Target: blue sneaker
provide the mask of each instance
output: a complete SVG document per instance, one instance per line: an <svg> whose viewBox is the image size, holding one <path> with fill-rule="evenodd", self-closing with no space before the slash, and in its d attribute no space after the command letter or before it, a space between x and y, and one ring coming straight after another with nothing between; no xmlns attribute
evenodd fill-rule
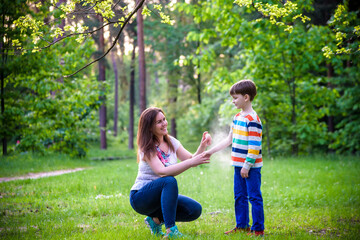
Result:
<svg viewBox="0 0 360 240"><path fill-rule="evenodd" d="M168 239L169 238L179 238L183 237L183 234L180 232L179 231L177 227L178 226L174 226L170 228L170 232L165 234L164 238Z"/></svg>
<svg viewBox="0 0 360 240"><path fill-rule="evenodd" d="M149 217L144 218L146 219L144 220L147 226L151 231L152 234L155 235L161 235L161 236L165 234L162 232L162 228L160 227L164 224L156 224L151 217L147 216Z"/></svg>

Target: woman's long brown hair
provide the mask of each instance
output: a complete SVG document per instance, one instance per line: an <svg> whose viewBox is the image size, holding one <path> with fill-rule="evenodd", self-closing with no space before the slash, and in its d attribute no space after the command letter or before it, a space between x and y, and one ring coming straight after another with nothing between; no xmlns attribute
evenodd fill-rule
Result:
<svg viewBox="0 0 360 240"><path fill-rule="evenodd" d="M155 123L157 114L160 112L165 115L162 109L154 107L150 107L143 111L140 117L138 127L137 139L137 143L139 150L144 153L144 161L149 160L156 152L156 143L159 143L159 139L153 134L153 130ZM169 135L165 135L164 140L169 146L170 150L174 152L174 147L170 139ZM139 162L139 155L138 160Z"/></svg>

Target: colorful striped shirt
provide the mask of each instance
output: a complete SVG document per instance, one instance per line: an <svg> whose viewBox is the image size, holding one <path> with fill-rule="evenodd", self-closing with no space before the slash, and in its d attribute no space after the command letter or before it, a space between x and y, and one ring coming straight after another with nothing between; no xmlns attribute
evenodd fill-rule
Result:
<svg viewBox="0 0 360 240"><path fill-rule="evenodd" d="M248 169L252 167L255 168L263 167L261 146L262 140L262 126L261 121L256 112L252 111L251 113L247 114L239 113L235 115L233 120L232 127L232 151L231 155L232 165L242 167Z"/></svg>

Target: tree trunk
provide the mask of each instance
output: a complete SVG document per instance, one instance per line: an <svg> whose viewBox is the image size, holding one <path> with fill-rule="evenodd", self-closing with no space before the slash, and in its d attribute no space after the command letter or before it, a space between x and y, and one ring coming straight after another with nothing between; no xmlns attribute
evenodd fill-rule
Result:
<svg viewBox="0 0 360 240"><path fill-rule="evenodd" d="M119 42L121 54L120 53L119 64L119 70L120 68L119 77L121 89L121 94L119 97L119 98L121 102L125 102L127 98L127 94L129 90L128 87L129 87L127 79L127 73L125 64L124 59L125 53L124 40L123 42Z"/></svg>
<svg viewBox="0 0 360 240"><path fill-rule="evenodd" d="M202 101L201 98L201 74L199 73L197 77L197 94L198 102L200 105Z"/></svg>
<svg viewBox="0 0 360 240"><path fill-rule="evenodd" d="M56 7L59 8L62 4L66 5L66 0L58 0L57 4L56 2ZM65 24L65 19L62 19L60 24L57 26L61 29L64 30ZM50 91L50 95L53 97L55 97L56 93L60 90L55 90L57 91ZM59 61L59 65L64 65L64 61L63 57L60 57ZM62 76L60 78L56 79L57 82L64 83L64 80ZM59 37L54 37L54 42L59 40L60 39L60 35ZM48 19L46 18L45 17L44 22ZM65 46L65 43L63 43L63 46Z"/></svg>
<svg viewBox="0 0 360 240"><path fill-rule="evenodd" d="M116 62L115 52L114 49L111 53L111 57L113 65L114 75L115 80L114 82L115 86L114 107L114 125L113 130L114 132L113 134L116 138L118 131L118 101L119 103L118 97L119 99L118 87L119 83L118 78L118 70Z"/></svg>
<svg viewBox="0 0 360 240"><path fill-rule="evenodd" d="M155 81L157 88L156 90L160 90L158 89L159 81L159 75L157 70L156 68L154 73ZM153 53L153 66L156 66L157 62L155 51Z"/></svg>
<svg viewBox="0 0 360 240"><path fill-rule="evenodd" d="M101 149L105 149L107 148L106 137L106 107L105 100L106 102L106 97L107 96L103 95L99 97L102 103L100 107L99 113L100 133L100 145ZM100 60L98 64L99 68L99 73L98 80L100 83L105 82L106 74L105 64L105 60L104 58ZM104 53L104 44L105 46L104 37L104 32L103 27L99 32L99 41L98 45L99 49L99 52L102 56ZM103 23L103 18L102 16L98 16L99 21L101 26Z"/></svg>
<svg viewBox="0 0 360 240"><path fill-rule="evenodd" d="M330 79L334 76L334 70L331 64L329 62L327 65L327 76L328 80L327 87L332 90L334 88L333 84L332 84ZM334 117L335 116L331 115L331 111L330 109L330 114L327 118L328 132L333 133L335 130ZM328 143L328 153L334 153L335 151L335 150L330 148Z"/></svg>
<svg viewBox="0 0 360 240"><path fill-rule="evenodd" d="M172 118L171 121L171 135L175 138L177 138L177 133L176 122L176 118Z"/></svg>
<svg viewBox="0 0 360 240"><path fill-rule="evenodd" d="M268 156L266 157L271 157L271 145L270 134L271 136L270 131L269 122L267 118L267 115L265 111L263 111L263 115L262 117L264 120L264 124L263 124L265 128L265 134L264 134L266 138L267 148L267 152Z"/></svg>
<svg viewBox="0 0 360 240"><path fill-rule="evenodd" d="M136 45L134 41L133 48L131 62L131 70L130 79L129 98L129 126L128 133L129 137L128 148L130 149L134 149L134 115L135 95L135 59Z"/></svg>
<svg viewBox="0 0 360 240"><path fill-rule="evenodd" d="M137 34L138 48L139 68L139 92L140 98L139 103L140 113L142 113L146 108L146 65L145 61L144 42L143 24L143 20L142 11L143 7L141 7L137 12Z"/></svg>
<svg viewBox="0 0 360 240"><path fill-rule="evenodd" d="M293 126L296 126L297 122L296 121L296 78L292 75L288 77L286 73L285 76L286 76L284 79L289 89L289 94L291 105L291 122ZM292 64L290 68L287 67L287 61L285 57L284 52L282 52L282 59L284 67L284 72L290 74L296 73L295 72L295 67L296 61L295 63L294 55L291 55L291 64ZM297 134L295 130L294 129L292 132L292 154L297 156L298 152Z"/></svg>
<svg viewBox="0 0 360 240"><path fill-rule="evenodd" d="M327 64L327 75L328 81L327 85L329 89L333 89L334 88L330 81L330 80L333 76L334 74L334 70L331 64ZM330 115L329 117L328 115L328 131L330 132L334 132L335 129L334 124L334 117Z"/></svg>
<svg viewBox="0 0 360 240"><path fill-rule="evenodd" d="M1 59L2 63L0 69L1 87L1 112L2 120L1 125L4 129L5 127L5 118L3 117L4 115L5 110L4 83L5 77L4 70L6 63L6 58L5 54L4 41L3 34L1 34L0 37L1 37L0 42L0 52L2 57ZM6 134L4 131L2 138L2 151L3 155L7 155L7 141ZM4 26L4 19L2 19L2 26Z"/></svg>
<svg viewBox="0 0 360 240"><path fill-rule="evenodd" d="M178 81L180 73L177 72L179 71L174 70L173 71L169 73L168 78L168 92L169 110L169 114L171 121L171 129L170 133L173 137L177 137L176 121L177 111L177 99Z"/></svg>
<svg viewBox="0 0 360 240"><path fill-rule="evenodd" d="M198 71L199 69L199 75L198 73L196 81L197 90L197 94L198 102L200 105L202 101L201 100L201 89L202 91L201 85L201 81L200 66L200 60L197 66ZM197 42L197 46L199 49L200 45L200 42Z"/></svg>
<svg viewBox="0 0 360 240"><path fill-rule="evenodd" d="M2 59L2 67L0 68L1 74L0 72L1 84L1 115L4 116L5 108L4 88L4 68L5 64L4 61L4 57ZM5 132L4 135L2 137L2 151L3 155L7 155L7 140ZM5 118L2 118L1 126L5 128ZM1 40L0 52L3 53L3 44ZM3 56L5 55L1 55Z"/></svg>
<svg viewBox="0 0 360 240"><path fill-rule="evenodd" d="M297 123L296 118L296 88L294 76L290 81L290 95L292 107L291 117L291 121L293 126L296 126ZM292 144L292 154L296 156L298 154L298 150L297 135L296 131L294 130L292 134L292 139L293 143Z"/></svg>

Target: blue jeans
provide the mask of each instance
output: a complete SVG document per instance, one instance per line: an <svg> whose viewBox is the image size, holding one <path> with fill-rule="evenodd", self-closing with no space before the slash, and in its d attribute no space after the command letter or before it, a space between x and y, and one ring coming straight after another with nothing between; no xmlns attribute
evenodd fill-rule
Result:
<svg viewBox="0 0 360 240"><path fill-rule="evenodd" d="M155 180L147 184L139 190L132 190L130 193L130 203L133 209L138 213L152 217L157 217L160 221L165 223L165 227L168 228L175 226L175 221L180 221L184 222L196 220L201 215L202 207L198 202L188 197L178 194L178 189L177 180L171 176L167 176Z"/></svg>
<svg viewBox="0 0 360 240"><path fill-rule="evenodd" d="M261 185L261 168L250 168L249 174L249 178L242 178L240 174L242 167L234 167L234 189L235 207L236 223L236 227L241 228L249 228L249 200L252 206L252 212L253 224L250 230L257 231L264 231L264 218L263 201L262 194L260 189Z"/></svg>

